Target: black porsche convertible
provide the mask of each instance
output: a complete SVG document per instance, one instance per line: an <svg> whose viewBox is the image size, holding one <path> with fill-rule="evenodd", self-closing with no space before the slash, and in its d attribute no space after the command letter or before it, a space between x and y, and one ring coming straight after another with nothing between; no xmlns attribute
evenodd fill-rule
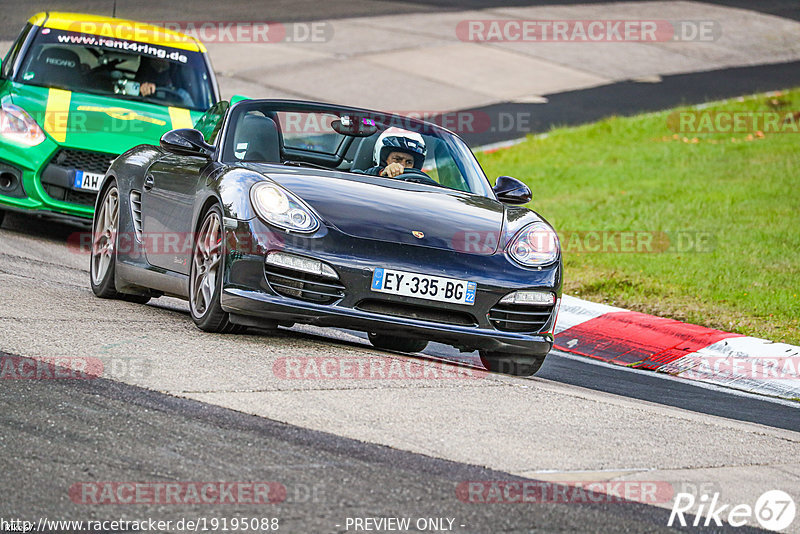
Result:
<svg viewBox="0 0 800 534"><path fill-rule="evenodd" d="M108 170L98 196L92 233L91 286L96 296L142 302L164 295L188 299L193 321L203 331L233 333L249 327L272 328L300 323L365 331L377 348L406 352L422 351L430 340L446 343L464 351L479 350L483 364L489 370L520 375L535 374L552 347L554 326L561 296L562 268L560 245L554 230L541 216L521 206L531 200L530 188L512 177L499 177L493 188L470 150L456 134L432 124L401 116L348 107L287 100L245 100L214 105L191 129L172 130L161 137L160 146L140 145L117 157Z"/></svg>

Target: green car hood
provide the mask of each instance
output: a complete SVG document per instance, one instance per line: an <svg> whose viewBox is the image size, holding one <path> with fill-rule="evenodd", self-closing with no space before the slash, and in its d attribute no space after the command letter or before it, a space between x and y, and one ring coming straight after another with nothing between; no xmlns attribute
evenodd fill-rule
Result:
<svg viewBox="0 0 800 534"><path fill-rule="evenodd" d="M119 154L139 144L158 144L163 133L176 128L192 128L193 124L202 114L182 108L164 106L105 96L14 83L10 93L12 102L30 114L49 136L61 145L74 148Z"/></svg>

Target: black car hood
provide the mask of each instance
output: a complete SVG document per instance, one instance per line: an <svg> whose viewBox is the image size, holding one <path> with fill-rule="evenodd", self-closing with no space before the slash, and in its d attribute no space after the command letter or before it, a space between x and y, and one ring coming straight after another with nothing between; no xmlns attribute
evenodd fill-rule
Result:
<svg viewBox="0 0 800 534"><path fill-rule="evenodd" d="M484 255L493 254L497 249L502 234L504 221L504 206L496 200L448 189L371 176L343 175L337 176L305 169L300 172L275 172L273 167L258 170L304 200L327 222L345 233L355 237ZM413 232L422 232L422 237L415 236Z"/></svg>

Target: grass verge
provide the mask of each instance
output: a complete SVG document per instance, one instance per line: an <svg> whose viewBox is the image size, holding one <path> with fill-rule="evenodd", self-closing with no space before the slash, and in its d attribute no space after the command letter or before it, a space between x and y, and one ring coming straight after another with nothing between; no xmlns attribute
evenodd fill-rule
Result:
<svg viewBox="0 0 800 534"><path fill-rule="evenodd" d="M552 129L546 136L531 136L522 143L505 150L477 155L488 176L511 175L526 181L535 195L530 206L550 221L561 236L565 263L565 294L710 327L800 345L800 133L795 133L800 127L800 88L634 117L614 117L581 127ZM684 131L709 124L723 133L700 133ZM747 112L737 124L734 112ZM781 116L776 133L774 112Z"/></svg>

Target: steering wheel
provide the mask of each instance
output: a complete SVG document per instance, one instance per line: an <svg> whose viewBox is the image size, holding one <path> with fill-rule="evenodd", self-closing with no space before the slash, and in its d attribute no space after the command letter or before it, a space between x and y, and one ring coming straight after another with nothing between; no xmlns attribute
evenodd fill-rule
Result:
<svg viewBox="0 0 800 534"><path fill-rule="evenodd" d="M404 171L398 178L408 182L424 184L427 185L440 186L440 184L428 176L427 174L420 170L413 167L407 167Z"/></svg>
<svg viewBox="0 0 800 534"><path fill-rule="evenodd" d="M175 89L170 88L161 86L162 87L157 87L155 92L151 95L160 100L184 102L185 99L183 95Z"/></svg>

